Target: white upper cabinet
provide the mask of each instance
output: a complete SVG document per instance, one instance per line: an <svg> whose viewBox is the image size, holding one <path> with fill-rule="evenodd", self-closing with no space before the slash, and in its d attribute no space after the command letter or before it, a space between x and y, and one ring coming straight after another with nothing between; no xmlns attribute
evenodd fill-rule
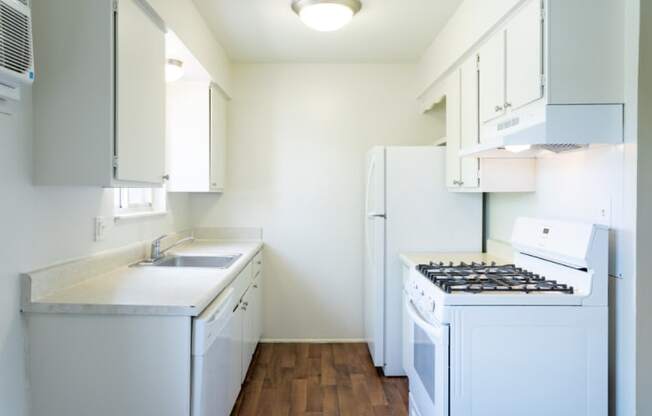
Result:
<svg viewBox="0 0 652 416"><path fill-rule="evenodd" d="M34 178L37 185L77 185L111 187L149 187L162 185L165 170L165 25L145 0L34 0L32 4L36 61L39 78L34 85Z"/></svg>
<svg viewBox="0 0 652 416"><path fill-rule="evenodd" d="M226 187L227 145L227 98L222 91L213 83L210 89L210 168L210 190L214 192L224 192Z"/></svg>
<svg viewBox="0 0 652 416"><path fill-rule="evenodd" d="M487 42L479 51L479 64L481 69L479 78L480 90L480 121L484 123L488 122L504 114L505 110L505 32L499 32L490 39Z"/></svg>
<svg viewBox="0 0 652 416"><path fill-rule="evenodd" d="M461 117L460 134L460 149L466 148L475 145L479 142L479 117L478 84L479 78L478 65L479 57L475 55L462 64L459 70L460 74ZM459 185L463 188L477 188L480 186L479 169L479 159L470 157L460 159L460 181Z"/></svg>
<svg viewBox="0 0 652 416"><path fill-rule="evenodd" d="M543 44L542 3L538 0L531 0L503 29L493 35L479 50L480 84L480 119L482 123L486 123L524 106L543 97Z"/></svg>
<svg viewBox="0 0 652 416"><path fill-rule="evenodd" d="M464 191L479 189L479 161L474 158L460 158L459 151L465 146L476 144L478 140L478 80L477 57L475 56L466 62L456 71L452 73L447 82L446 95L447 161L446 166L446 179L447 185L450 189Z"/></svg>
<svg viewBox="0 0 652 416"><path fill-rule="evenodd" d="M116 179L124 181L160 183L165 173L165 118L166 114L165 79L165 38L161 28L154 23L138 0L121 0L117 15L116 76L116 147L117 163L115 175Z"/></svg>
<svg viewBox="0 0 652 416"><path fill-rule="evenodd" d="M537 0L531 0L524 9L509 22L505 30L505 88L506 99L504 104L505 110L516 110L543 97L543 24L541 3Z"/></svg>
<svg viewBox="0 0 652 416"><path fill-rule="evenodd" d="M460 78L459 71L455 71L449 78L446 84L445 95L446 93L446 135L447 139L446 146L446 183L449 188L458 187L461 179L461 160L459 156L459 151L461 147L460 135L461 131L460 94Z"/></svg>
<svg viewBox="0 0 652 416"><path fill-rule="evenodd" d="M478 56L474 55L468 59L455 71L450 76L446 83L446 119L447 139L446 182L450 191L455 192L531 192L535 190L536 182L536 163L534 159L480 159L472 157L460 157L461 149L478 144L479 140L479 112L480 114Z"/></svg>
<svg viewBox="0 0 652 416"><path fill-rule="evenodd" d="M562 0L510 0L488 7L483 14L476 13L479 6L474 3L474 13L467 7L461 7L451 19L452 25L435 40L422 64L423 69L436 68L435 80L419 97L422 109L427 112L444 94L450 76L460 69L471 56L479 55L479 143L470 146L466 132L461 135L461 156L476 158L535 158L551 153L585 148L592 145L623 143L623 132L625 70L623 58L626 2L610 0L576 1ZM439 56L448 66L434 65L436 50L447 51ZM464 97L469 80L462 79L461 93ZM462 97L462 118L469 112ZM481 161L480 174L481 183L485 178ZM462 119L462 129L468 124Z"/></svg>
<svg viewBox="0 0 652 416"><path fill-rule="evenodd" d="M167 100L168 118L167 122L168 158L168 169L170 178L166 188L171 192L223 192L226 166L226 120L227 100L218 87L205 83L178 81L168 85Z"/></svg>

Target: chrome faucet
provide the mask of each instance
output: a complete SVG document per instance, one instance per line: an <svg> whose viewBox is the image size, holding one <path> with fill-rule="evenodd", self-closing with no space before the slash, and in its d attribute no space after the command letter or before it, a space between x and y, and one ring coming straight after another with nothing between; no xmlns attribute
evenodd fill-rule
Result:
<svg viewBox="0 0 652 416"><path fill-rule="evenodd" d="M160 249L162 240L167 237L167 235L163 235L153 240L153 241L151 245L150 255L150 259L152 260L156 260L160 258L162 254Z"/></svg>
<svg viewBox="0 0 652 416"><path fill-rule="evenodd" d="M151 248L150 257L150 261L154 262L160 259L168 251L186 242L195 240L193 236L187 237L179 240L170 246L163 250L161 250L161 241L168 236L164 235L152 241Z"/></svg>

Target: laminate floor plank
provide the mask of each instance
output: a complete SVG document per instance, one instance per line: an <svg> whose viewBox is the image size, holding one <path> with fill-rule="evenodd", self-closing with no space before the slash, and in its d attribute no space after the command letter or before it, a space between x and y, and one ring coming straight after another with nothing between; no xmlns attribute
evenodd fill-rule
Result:
<svg viewBox="0 0 652 416"><path fill-rule="evenodd" d="M261 344L258 348L231 416L400 416L408 416L408 391L407 378L383 378L374 367L365 344Z"/></svg>

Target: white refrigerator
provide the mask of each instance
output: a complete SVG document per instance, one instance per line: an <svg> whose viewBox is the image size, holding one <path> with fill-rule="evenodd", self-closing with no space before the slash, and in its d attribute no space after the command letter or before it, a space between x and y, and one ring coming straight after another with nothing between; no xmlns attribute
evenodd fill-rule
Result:
<svg viewBox="0 0 652 416"><path fill-rule="evenodd" d="M481 252L483 231L482 195L477 193L459 193L449 192L445 183L445 147L425 146L408 147L375 147L367 153L367 178L365 202L366 215L365 224L364 317L366 340L375 366L382 368L386 376L404 376L402 365L402 267L398 255L405 252Z"/></svg>

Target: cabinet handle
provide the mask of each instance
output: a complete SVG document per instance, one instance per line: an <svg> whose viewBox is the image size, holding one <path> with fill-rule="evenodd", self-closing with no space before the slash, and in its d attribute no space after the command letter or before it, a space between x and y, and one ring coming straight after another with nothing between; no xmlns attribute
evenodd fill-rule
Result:
<svg viewBox="0 0 652 416"><path fill-rule="evenodd" d="M243 304L242 304L245 309L249 304L248 302L247 302L243 302Z"/></svg>
<svg viewBox="0 0 652 416"><path fill-rule="evenodd" d="M162 179L165 181L169 181L170 179L170 175L168 174L166 174L162 176Z"/></svg>
<svg viewBox="0 0 652 416"><path fill-rule="evenodd" d="M255 289L258 289L259 286L256 284L253 286Z"/></svg>
<svg viewBox="0 0 652 416"><path fill-rule="evenodd" d="M458 185L461 186L463 186L464 185L464 181L458 181Z"/></svg>
<svg viewBox="0 0 652 416"><path fill-rule="evenodd" d="M505 110L506 109L512 107L512 104L508 102L507 101L504 105Z"/></svg>
<svg viewBox="0 0 652 416"><path fill-rule="evenodd" d="M504 107L500 106L496 106L495 108L495 112L500 112L504 110Z"/></svg>

